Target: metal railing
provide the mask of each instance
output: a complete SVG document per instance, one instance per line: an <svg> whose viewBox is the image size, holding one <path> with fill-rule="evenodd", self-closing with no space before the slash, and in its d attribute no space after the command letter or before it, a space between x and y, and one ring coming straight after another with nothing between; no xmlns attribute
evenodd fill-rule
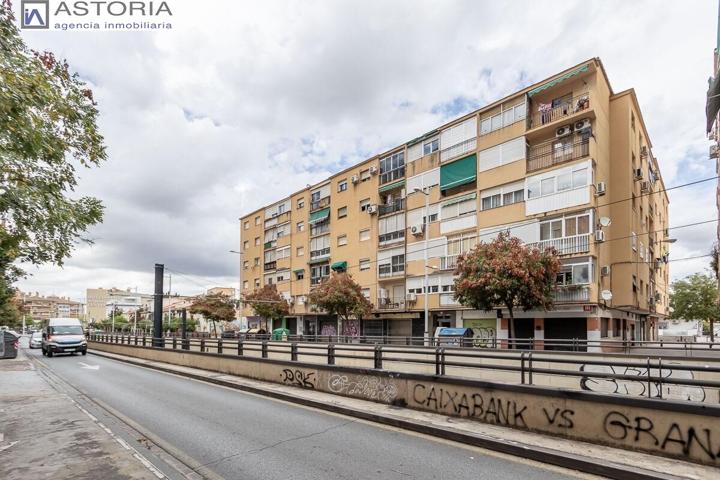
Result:
<svg viewBox="0 0 720 480"><path fill-rule="evenodd" d="M527 170L528 172L545 168L570 161L580 159L589 155L589 138L579 138L572 136L553 140L536 145L530 147L527 163Z"/></svg>
<svg viewBox="0 0 720 480"><path fill-rule="evenodd" d="M539 241L528 244L528 248L537 248L540 250L544 250L551 247L555 249L559 255L564 255L588 252L590 248L590 233Z"/></svg>
<svg viewBox="0 0 720 480"><path fill-rule="evenodd" d="M188 350L201 354L223 355L331 365L343 364L363 368L483 379L531 385L549 386L630 396L714 403L718 403L718 392L720 388L720 356L717 363L712 364L705 358L702 363L670 363L667 358L646 356L616 360L582 352L553 352L498 350L486 348L464 348L474 339L405 337L405 345L387 344L388 337L288 336L284 341L274 341L265 336L246 337L233 339L130 336L94 333L89 336L92 341L102 343L177 350ZM368 341L372 338L380 338L384 343L362 344L336 341L350 338ZM575 340L571 341L576 348L601 341ZM530 340L535 345L552 346L556 340ZM411 344L413 338L436 343L425 346ZM626 347L629 341L603 341ZM312 338L328 343L312 342ZM697 379L697 374L707 378Z"/></svg>
<svg viewBox="0 0 720 480"><path fill-rule="evenodd" d="M589 109L591 99L589 93L585 92L560 103L554 107L549 104L544 104L548 106L543 108L541 103L533 102L533 108L535 112L532 117L531 129L532 128L551 123L564 117Z"/></svg>
<svg viewBox="0 0 720 480"><path fill-rule="evenodd" d="M589 287L583 285L558 286L554 294L554 298L556 302L578 302L589 301L590 297L590 291Z"/></svg>
<svg viewBox="0 0 720 480"><path fill-rule="evenodd" d="M454 270L456 267L459 254L453 255L447 255L440 258L441 262L440 269L445 270Z"/></svg>
<svg viewBox="0 0 720 480"><path fill-rule="evenodd" d="M389 214L401 211L405 208L405 199L398 199L389 204L378 205L378 213L380 216Z"/></svg>
<svg viewBox="0 0 720 480"><path fill-rule="evenodd" d="M330 205L330 197L328 196L320 199L316 201L312 201L310 204L310 210L311 212L318 209L323 208Z"/></svg>
<svg viewBox="0 0 720 480"><path fill-rule="evenodd" d="M405 298L401 297L384 297L377 299L377 309L382 310L403 309L405 306Z"/></svg>

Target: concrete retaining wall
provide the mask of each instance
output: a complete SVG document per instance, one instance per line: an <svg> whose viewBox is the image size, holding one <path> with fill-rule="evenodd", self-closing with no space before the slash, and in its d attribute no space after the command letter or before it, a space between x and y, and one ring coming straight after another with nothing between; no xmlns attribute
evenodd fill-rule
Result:
<svg viewBox="0 0 720 480"><path fill-rule="evenodd" d="M640 398L525 385L512 385L460 378L326 365L180 351L91 342L92 349L272 382L443 414L471 418L477 421L667 456L720 467L720 406L713 405Z"/></svg>

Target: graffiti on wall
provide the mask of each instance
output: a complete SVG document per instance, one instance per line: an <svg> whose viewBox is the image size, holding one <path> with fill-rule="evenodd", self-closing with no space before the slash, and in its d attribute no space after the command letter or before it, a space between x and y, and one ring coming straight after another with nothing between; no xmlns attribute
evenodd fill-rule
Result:
<svg viewBox="0 0 720 480"><path fill-rule="evenodd" d="M360 324L359 320L350 320L343 322L343 331L342 335L347 336L354 337L358 337L360 334Z"/></svg>
<svg viewBox="0 0 720 480"><path fill-rule="evenodd" d="M320 335L327 336L337 336L337 328L334 322L330 322L325 321L321 322Z"/></svg>
<svg viewBox="0 0 720 480"><path fill-rule="evenodd" d="M284 369L281 374L282 380L284 384L310 389L315 389L315 372L304 372L298 369Z"/></svg>
<svg viewBox="0 0 720 480"><path fill-rule="evenodd" d="M633 376L638 377L637 380L632 380L586 377L581 377L580 384L582 389L595 392L668 399L675 400L704 402L706 398L706 393L703 387L687 385L671 384L660 382L647 382L648 368L625 367L605 365L589 365L583 364L580 368L581 372L598 373L604 373ZM694 379L693 371L675 370L663 367L661 372L658 368L650 368L650 376L666 379L681 379L690 380Z"/></svg>
<svg viewBox="0 0 720 480"><path fill-rule="evenodd" d="M352 380L346 375L334 374L329 377L328 382L328 388L334 393L360 397L365 399L379 401L385 403L393 403L397 395L397 389L395 385L382 381L379 377L363 376L358 380Z"/></svg>
<svg viewBox="0 0 720 480"><path fill-rule="evenodd" d="M473 346L481 348L493 348L496 344L496 319L465 319L462 325L466 328L471 328L473 331Z"/></svg>

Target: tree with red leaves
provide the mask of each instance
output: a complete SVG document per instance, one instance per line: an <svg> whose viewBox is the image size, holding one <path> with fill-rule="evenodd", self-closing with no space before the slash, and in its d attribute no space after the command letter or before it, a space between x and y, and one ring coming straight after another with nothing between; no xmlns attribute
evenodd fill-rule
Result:
<svg viewBox="0 0 720 480"><path fill-rule="evenodd" d="M354 281L350 275L344 272L333 272L332 276L327 279L311 292L308 298L309 302L329 314L338 316L341 320L343 326L349 325L352 317L359 320L368 315L372 310L372 303L362 294L362 288L358 283Z"/></svg>
<svg viewBox="0 0 720 480"><path fill-rule="evenodd" d="M267 284L245 295L243 301L251 306L255 314L265 319L267 328L267 320L282 320L285 316L289 314L289 305L286 299L279 294L275 285Z"/></svg>
<svg viewBox="0 0 720 480"><path fill-rule="evenodd" d="M487 311L500 307L507 308L509 315L510 338L515 339L514 311L519 308L525 311L540 308L547 310L552 308L557 275L561 266L556 252L552 248L542 251L536 248L528 248L517 238L504 231L496 239L489 243L481 242L469 252L461 255L458 259L455 274L459 276L455 281L455 297L461 304L475 309Z"/></svg>

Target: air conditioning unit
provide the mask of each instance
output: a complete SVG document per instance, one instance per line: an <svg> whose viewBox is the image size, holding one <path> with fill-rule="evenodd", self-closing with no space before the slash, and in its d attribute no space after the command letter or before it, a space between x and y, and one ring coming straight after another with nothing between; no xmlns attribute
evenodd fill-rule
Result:
<svg viewBox="0 0 720 480"><path fill-rule="evenodd" d="M596 184L596 188L595 195L597 196L601 196L605 194L606 192L606 183L604 182L599 182Z"/></svg>
<svg viewBox="0 0 720 480"><path fill-rule="evenodd" d="M709 148L709 158L714 159L718 158L719 153L720 151L720 147L717 145L711 145Z"/></svg>
<svg viewBox="0 0 720 480"><path fill-rule="evenodd" d="M351 177L351 181L353 184L357 184L359 181L359 177L358 175L354 175Z"/></svg>
<svg viewBox="0 0 720 480"><path fill-rule="evenodd" d="M378 209L378 206L374 204L372 204L367 207L367 211L369 214L373 214L377 213Z"/></svg>
<svg viewBox="0 0 720 480"><path fill-rule="evenodd" d="M574 130L577 132L582 133L591 131L591 122L589 118L586 118L575 122L574 126Z"/></svg>
<svg viewBox="0 0 720 480"><path fill-rule="evenodd" d="M608 265L604 265L606 266L602 266L600 271L601 275L602 276L606 276L610 275L611 271L611 267Z"/></svg>
<svg viewBox="0 0 720 480"><path fill-rule="evenodd" d="M595 241L598 242L604 242L605 240L605 232L601 230L596 230L595 233Z"/></svg>
<svg viewBox="0 0 720 480"><path fill-rule="evenodd" d="M411 233L416 236L419 236L423 234L424 226L423 224L419 224L411 226Z"/></svg>
<svg viewBox="0 0 720 480"><path fill-rule="evenodd" d="M648 192L650 188L650 182L648 181L642 181L641 184L641 192Z"/></svg>
<svg viewBox="0 0 720 480"><path fill-rule="evenodd" d="M566 126L559 127L556 131L555 136L559 138L559 137L563 137L571 134L572 133L572 129L571 125L564 125Z"/></svg>
<svg viewBox="0 0 720 480"><path fill-rule="evenodd" d="M411 302L415 302L417 298L416 293L407 293L406 297L406 301Z"/></svg>
<svg viewBox="0 0 720 480"><path fill-rule="evenodd" d="M643 174L642 169L638 168L634 170L633 175L635 180L642 180L643 176Z"/></svg>
<svg viewBox="0 0 720 480"><path fill-rule="evenodd" d="M374 165L372 166L371 166L369 170L371 175L374 175L378 173L378 167Z"/></svg>

